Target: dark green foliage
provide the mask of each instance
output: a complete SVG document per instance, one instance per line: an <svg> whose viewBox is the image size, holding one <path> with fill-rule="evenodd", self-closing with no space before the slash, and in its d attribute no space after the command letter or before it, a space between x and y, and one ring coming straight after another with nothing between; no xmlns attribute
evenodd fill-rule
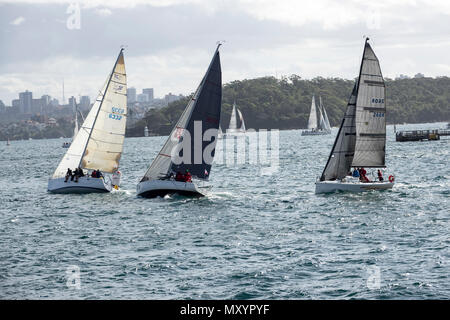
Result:
<svg viewBox="0 0 450 320"><path fill-rule="evenodd" d="M267 77L238 81L234 81L224 85L223 92L221 126L223 130L228 127L234 100L243 114L247 128L260 129L297 129L306 127L310 110L312 95L316 95L316 104L320 94L328 114L331 125L336 126L340 124L352 89L355 81L336 78L327 78L317 77L311 80L304 80L295 74L280 80L273 77ZM421 78L394 80L386 79L387 119L388 123L412 123L442 121L448 121L450 117L450 77L440 77L438 78ZM164 108L148 112L144 120L140 122L133 128L127 129L127 135L142 136L146 124L152 134L168 135L188 102L189 97L175 102Z"/></svg>

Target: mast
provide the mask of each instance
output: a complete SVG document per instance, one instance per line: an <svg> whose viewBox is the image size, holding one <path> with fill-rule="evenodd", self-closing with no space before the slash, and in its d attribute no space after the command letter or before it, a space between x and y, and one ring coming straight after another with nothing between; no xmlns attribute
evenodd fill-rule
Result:
<svg viewBox="0 0 450 320"><path fill-rule="evenodd" d="M99 106L93 123L87 140L85 145L84 150L80 159L78 167L81 167L82 161L86 153L86 150L90 139L97 120L98 116L103 104L104 98L107 92L116 67L120 57L124 49L122 47L121 49L114 65L110 75L105 89L103 93L102 94L102 98Z"/></svg>

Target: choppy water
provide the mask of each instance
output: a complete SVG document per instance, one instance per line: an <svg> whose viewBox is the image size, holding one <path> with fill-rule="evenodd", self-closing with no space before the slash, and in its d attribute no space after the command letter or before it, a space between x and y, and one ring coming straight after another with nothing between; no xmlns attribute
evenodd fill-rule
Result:
<svg viewBox="0 0 450 320"><path fill-rule="evenodd" d="M272 176L260 176L257 168L247 165L236 167L214 165L211 177L213 188L207 197L199 199L179 197L151 199L136 198L135 185L163 143L165 137L127 138L121 164L123 175L122 190L108 194L70 195L47 194L47 181L66 149L61 148L62 140L13 141L11 146L0 144L0 299L59 299L315 299L358 298L371 299L450 298L449 233L450 195L449 155L450 139L430 142L395 143L392 127L388 127L387 163L397 182L393 190L353 194L314 195L314 181L323 169L336 133L326 136L302 137L300 130L280 132L280 171ZM68 288L66 270L71 264L80 267L80 289ZM396 128L441 127L445 124L409 125Z"/></svg>

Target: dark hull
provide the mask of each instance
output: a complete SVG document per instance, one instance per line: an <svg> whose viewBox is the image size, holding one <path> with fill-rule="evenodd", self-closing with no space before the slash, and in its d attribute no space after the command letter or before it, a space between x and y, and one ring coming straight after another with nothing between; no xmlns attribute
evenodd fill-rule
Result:
<svg viewBox="0 0 450 320"><path fill-rule="evenodd" d="M180 195L190 197L203 197L204 195L200 193L197 192L185 191L178 190L178 191L168 189L166 190L159 189L157 190L152 190L139 194L138 196L146 198L150 198L163 197L167 195L179 194Z"/></svg>

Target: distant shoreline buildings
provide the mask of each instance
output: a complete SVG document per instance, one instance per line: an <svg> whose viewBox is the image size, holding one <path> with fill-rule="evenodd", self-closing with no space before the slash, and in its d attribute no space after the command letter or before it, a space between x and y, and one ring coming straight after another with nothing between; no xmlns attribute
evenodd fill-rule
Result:
<svg viewBox="0 0 450 320"><path fill-rule="evenodd" d="M34 116L42 116L45 118L62 118L73 119L76 105L78 110L85 113L90 110L92 104L89 96L79 96L79 103L74 96L69 97L67 104L61 104L58 99L53 98L49 95L45 94L38 98L33 98L33 92L26 90L18 94L18 99L13 99L10 106L5 105L0 99L0 122L6 122L27 120ZM166 95L161 99L154 97L154 88L143 88L141 93L137 95L136 88L132 87L127 89L127 103L129 110L129 125L143 118L148 110L155 108L161 108L184 97L183 95L175 95L171 93Z"/></svg>

